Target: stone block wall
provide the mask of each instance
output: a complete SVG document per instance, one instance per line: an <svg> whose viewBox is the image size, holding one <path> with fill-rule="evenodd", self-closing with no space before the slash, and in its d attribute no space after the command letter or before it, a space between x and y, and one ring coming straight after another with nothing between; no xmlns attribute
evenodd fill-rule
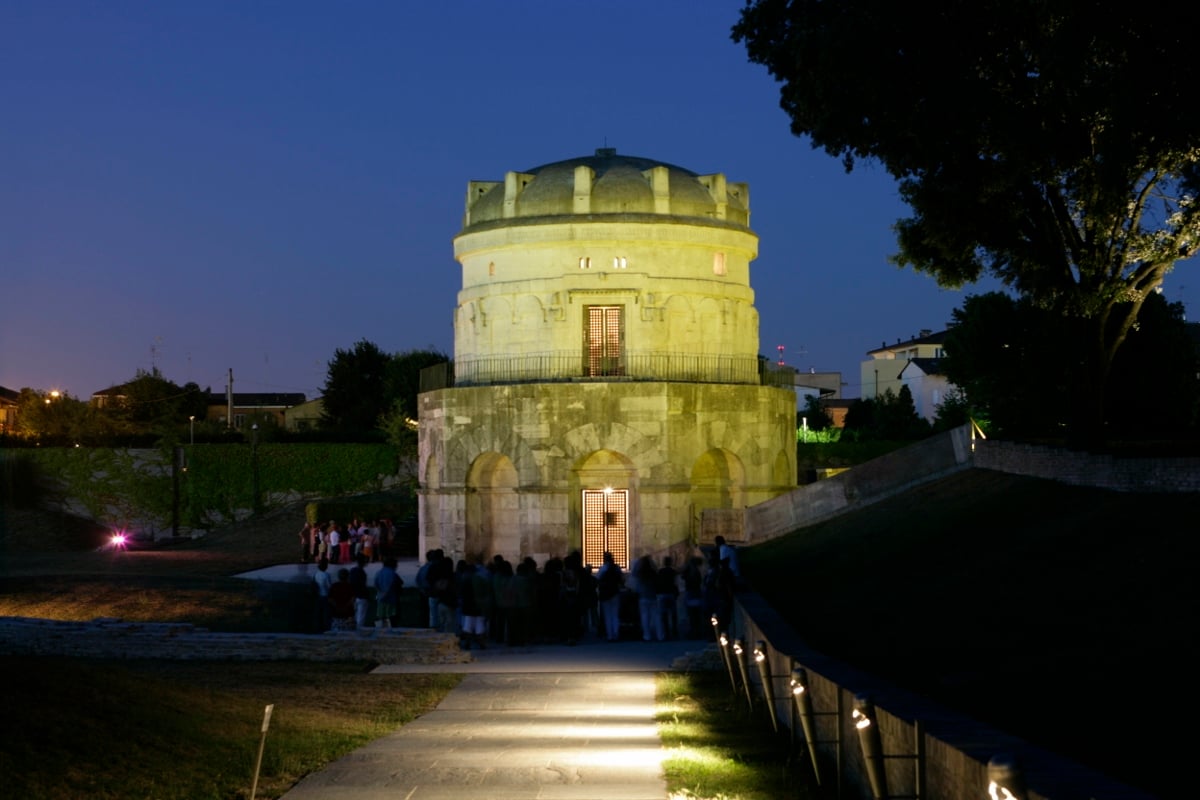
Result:
<svg viewBox="0 0 1200 800"><path fill-rule="evenodd" d="M192 660L235 660L256 661L279 660L330 661L364 660L395 664L442 664L470 662L471 654L459 649L456 636L423 629L413 629L315 634L261 633L216 633L184 623L140 623L111 618L100 618L87 622L71 622L19 617L0 617L0 652L18 655L48 655L105 658L146 658Z"/></svg>
<svg viewBox="0 0 1200 800"><path fill-rule="evenodd" d="M807 673L816 726L815 743L824 787L841 786L845 800L865 800L872 796L852 711L856 696L865 695L874 703L890 797L913 797L919 768L922 776L921 800L961 800L965 798L987 798L987 761L998 755L1009 755L1020 764L1027 790L1025 800L1076 800L1080 798L1105 798L1109 800L1153 800L1153 796L946 708L809 648L796 631L759 596L749 591L738 595L730 632L731 640L743 639L751 652L757 642L763 641L775 703L768 711L776 717L782 731L796 727L798 756L803 758L807 748L788 683L793 667L803 667ZM762 677L750 657L747 672L756 709L768 712Z"/></svg>
<svg viewBox="0 0 1200 800"><path fill-rule="evenodd" d="M1200 492L1200 458L1124 458L1037 445L973 438L966 426L929 438L833 476L746 509L745 540L753 545L881 500L964 469L977 468L1060 481L1067 484L1130 492Z"/></svg>
<svg viewBox="0 0 1200 800"><path fill-rule="evenodd" d="M1009 473L1050 479L1073 485L1133 492L1200 492L1200 458L1126 458L1034 445L992 440L976 440L972 460L972 466Z"/></svg>

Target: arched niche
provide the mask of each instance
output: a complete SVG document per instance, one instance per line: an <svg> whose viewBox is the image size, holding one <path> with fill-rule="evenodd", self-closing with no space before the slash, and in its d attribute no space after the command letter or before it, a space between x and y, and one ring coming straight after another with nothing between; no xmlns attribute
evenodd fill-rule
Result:
<svg viewBox="0 0 1200 800"><path fill-rule="evenodd" d="M496 554L501 554L510 559L518 555L520 540L519 517L518 475L512 461L505 455L494 452L486 452L479 455L472 463L467 475L466 488L464 554L468 560L485 560Z"/></svg>

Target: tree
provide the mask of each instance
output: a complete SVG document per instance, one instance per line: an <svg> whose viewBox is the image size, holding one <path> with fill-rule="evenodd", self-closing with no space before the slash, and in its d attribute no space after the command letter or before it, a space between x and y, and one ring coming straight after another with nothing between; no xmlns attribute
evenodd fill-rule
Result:
<svg viewBox="0 0 1200 800"><path fill-rule="evenodd" d="M821 403L819 396L815 394L811 394L806 397L804 409L799 415L804 419L808 429L815 431L821 431L833 426L833 420L829 413Z"/></svg>
<svg viewBox="0 0 1200 800"><path fill-rule="evenodd" d="M164 439L179 438L185 431L190 416L204 417L207 406L204 392L193 382L181 386L167 379L156 368L149 371L138 369L134 378L118 387L118 394L111 405L101 410L107 434L142 436L153 434Z"/></svg>
<svg viewBox="0 0 1200 800"><path fill-rule="evenodd" d="M386 393L394 404L399 402L399 409L409 418L415 420L418 416L417 398L420 391L420 373L427 367L448 362L448 355L432 349L425 350L411 350L398 353L393 356L387 370Z"/></svg>
<svg viewBox="0 0 1200 800"><path fill-rule="evenodd" d="M954 310L944 345L945 353L941 366L948 381L961 389L972 408L985 409L993 434L1014 437L1062 437L1070 416L1071 403L1070 390L1071 376L1082 369L1079 348L1073 343L1079 326L1068 319L1040 308L1027 299L1017 299L998 291L968 296L960 308Z"/></svg>
<svg viewBox="0 0 1200 800"><path fill-rule="evenodd" d="M852 168L858 159L878 160L895 178L913 216L897 221L898 264L933 275L943 286L957 287L989 274L1040 306L1081 324L1083 366L1072 378L1079 417L1071 421L1076 435L1095 439L1104 416L1105 394L1116 353L1134 327L1144 303L1177 261L1195 256L1200 245L1200 208L1193 199L1200 176L1200 106L1194 99L1200 68L1190 37L1195 11L1161 15L1138 5L1107 0L1086 4L1061 0L985 0L916 4L876 0L754 0L743 10L732 36L781 83L781 105L791 118L791 129Z"/></svg>
<svg viewBox="0 0 1200 800"><path fill-rule="evenodd" d="M982 413L990 420L992 432L1015 437L1060 437L1071 416L1072 378L1081 363L1070 344L1079 339L1080 320L1062 317L1025 299L994 292L968 296L961 307L953 312L942 367L947 379L962 390L973 413ZM1103 422L1106 437L1146 436L1152 432L1170 430L1173 436L1194 425L1197 404L1196 357L1179 304L1170 304L1157 292L1145 300L1138 321L1114 361L1111 376L1113 401L1108 404Z"/></svg>
<svg viewBox="0 0 1200 800"><path fill-rule="evenodd" d="M928 436L931 431L929 424L917 414L910 389L904 384L898 394L889 389L875 398L858 398L848 408L843 431L844 435L853 440L914 440Z"/></svg>
<svg viewBox="0 0 1200 800"><path fill-rule="evenodd" d="M69 445L91 440L95 423L93 411L88 404L66 393L40 391L22 387L17 398L18 408L16 429L19 436L52 445Z"/></svg>
<svg viewBox="0 0 1200 800"><path fill-rule="evenodd" d="M322 423L325 428L356 435L381 430L402 436L406 419L416 419L418 412L417 399L420 389L420 373L425 367L448 361L447 355L433 350L412 350L389 355L373 343L362 339L351 351L338 350L330 362L323 394L324 408Z"/></svg>
<svg viewBox="0 0 1200 800"><path fill-rule="evenodd" d="M952 390L946 395L941 403L937 404L935 418L932 426L935 433L945 432L962 426L974 421L986 431L990 425L990 421L971 407L965 395L959 390Z"/></svg>
<svg viewBox="0 0 1200 800"><path fill-rule="evenodd" d="M323 402L322 427L356 435L376 430L380 416L391 407L385 392L385 380L391 357L372 342L361 340L350 350L337 349L328 366L326 382L322 392Z"/></svg>

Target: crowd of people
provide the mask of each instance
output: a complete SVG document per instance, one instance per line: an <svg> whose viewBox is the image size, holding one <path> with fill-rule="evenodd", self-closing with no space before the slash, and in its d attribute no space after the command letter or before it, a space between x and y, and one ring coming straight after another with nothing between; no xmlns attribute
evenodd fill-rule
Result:
<svg viewBox="0 0 1200 800"><path fill-rule="evenodd" d="M325 523L306 523L299 532L301 563L314 563L324 559L330 564L351 564L361 555L366 555L368 562L381 562L387 558L396 556L396 529L390 520L380 519L371 521L354 519L347 523L332 521Z"/></svg>
<svg viewBox="0 0 1200 800"><path fill-rule="evenodd" d="M585 563L577 550L562 558L552 557L541 565L528 556L513 564L499 554L486 561L455 560L438 549L429 551L414 580L424 602L425 624L442 632L457 633L464 648L486 648L489 644L520 645L538 642L574 644L587 635L615 641L628 636L660 641L684 637L696 639L711 635L711 614L727 620L737 579L736 553L721 541L708 557L691 554L678 569L671 555L659 561L649 554L641 556L627 572L608 552L599 568Z"/></svg>
<svg viewBox="0 0 1200 800"><path fill-rule="evenodd" d="M574 644L587 635L614 641L630 636L649 641L710 636L713 613L726 627L739 575L735 548L718 536L713 549L691 553L678 566L673 556L642 555L626 570L607 552L599 568L585 563L578 551L539 563L527 556L514 564L499 554L486 561L455 560L439 549L428 551L416 574L415 587L421 598L421 625L457 635L463 648L486 648L488 644L521 645L544 641ZM305 525L300 534L302 561L318 564L313 576L316 599L314 625L318 631L394 627L403 580L396 572L394 529L386 519L368 523L355 520L346 526L335 522ZM383 564L369 579L366 565L380 560Z"/></svg>

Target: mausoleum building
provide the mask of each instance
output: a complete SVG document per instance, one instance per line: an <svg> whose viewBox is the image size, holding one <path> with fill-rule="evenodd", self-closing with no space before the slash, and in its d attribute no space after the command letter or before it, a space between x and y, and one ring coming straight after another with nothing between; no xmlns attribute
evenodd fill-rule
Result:
<svg viewBox="0 0 1200 800"><path fill-rule="evenodd" d="M743 509L795 488L795 398L789 375L774 373L759 355L758 319L748 273L759 241L749 226L749 188L718 173L700 174L666 163L599 150L591 155L506 174L503 180L469 182L462 229L453 242L463 276L455 313L454 360L444 379L419 397L420 549L440 547L453 557L546 557L580 549L588 563L599 564L606 549L625 565L642 553L682 552L720 532L739 538Z"/></svg>

